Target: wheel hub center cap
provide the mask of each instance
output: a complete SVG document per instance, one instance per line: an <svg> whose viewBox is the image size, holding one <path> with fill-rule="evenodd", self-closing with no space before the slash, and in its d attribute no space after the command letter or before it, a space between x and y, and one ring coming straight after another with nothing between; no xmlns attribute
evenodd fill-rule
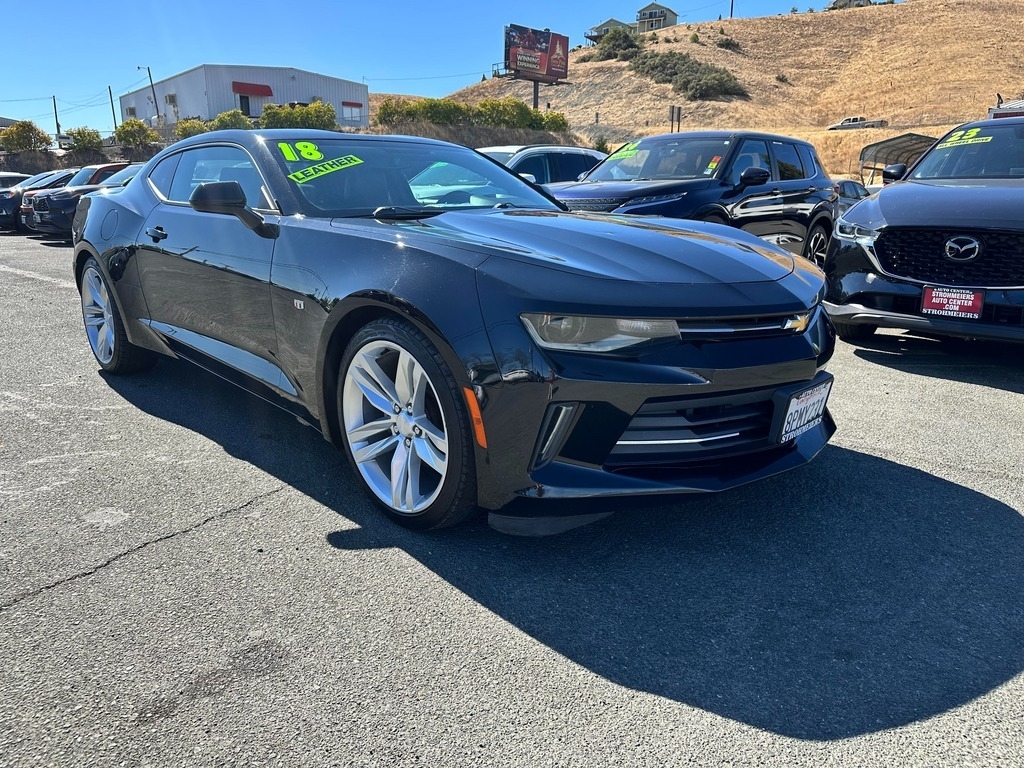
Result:
<svg viewBox="0 0 1024 768"><path fill-rule="evenodd" d="M414 436L414 421L404 410L402 413L398 414L395 420L401 434L406 437L410 437Z"/></svg>

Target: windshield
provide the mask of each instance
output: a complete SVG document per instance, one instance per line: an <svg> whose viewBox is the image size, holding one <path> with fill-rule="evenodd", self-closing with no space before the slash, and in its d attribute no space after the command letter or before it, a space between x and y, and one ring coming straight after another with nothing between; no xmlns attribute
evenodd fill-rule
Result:
<svg viewBox="0 0 1024 768"><path fill-rule="evenodd" d="M492 163L471 149L453 145L435 145L410 141L325 139L317 137L317 141L278 142L272 151L312 216L369 216L378 208L393 208L405 213L435 214L454 209L508 207L559 210L557 205L510 171Z"/></svg>
<svg viewBox="0 0 1024 768"><path fill-rule="evenodd" d="M53 171L45 174L40 178L30 184L25 183L24 188L28 189L43 188L66 173L65 171Z"/></svg>
<svg viewBox="0 0 1024 768"><path fill-rule="evenodd" d="M1024 124L1010 125L992 125L956 130L941 139L921 160L909 177L915 179L986 179L997 178L1024 179Z"/></svg>
<svg viewBox="0 0 1024 768"><path fill-rule="evenodd" d="M512 158L515 153L507 151L483 151L484 154L503 164L507 164L510 159Z"/></svg>
<svg viewBox="0 0 1024 768"><path fill-rule="evenodd" d="M637 180L668 180L702 178L714 178L730 146L730 140L726 138L664 136L641 139L622 146L587 174L586 181Z"/></svg>
<svg viewBox="0 0 1024 768"><path fill-rule="evenodd" d="M71 178L65 186L75 186L86 185L97 171L97 168L85 167L79 170Z"/></svg>
<svg viewBox="0 0 1024 768"><path fill-rule="evenodd" d="M144 164L136 164L127 166L113 174L100 184L101 187L114 187L123 185L137 174Z"/></svg>

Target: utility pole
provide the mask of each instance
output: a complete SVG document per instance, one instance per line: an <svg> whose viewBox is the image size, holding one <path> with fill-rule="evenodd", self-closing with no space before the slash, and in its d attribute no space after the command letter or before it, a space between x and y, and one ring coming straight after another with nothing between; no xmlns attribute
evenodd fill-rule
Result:
<svg viewBox="0 0 1024 768"><path fill-rule="evenodd" d="M730 0L730 19L734 18L733 17L733 12L734 0Z"/></svg>
<svg viewBox="0 0 1024 768"><path fill-rule="evenodd" d="M117 115L114 106L111 87L108 84L108 93L110 98L110 102L112 113L114 129L116 132L117 126Z"/></svg>
<svg viewBox="0 0 1024 768"><path fill-rule="evenodd" d="M151 88L154 104L154 108L156 112L156 118L160 118L161 114L160 108L157 102L157 98L154 84L149 66L138 66L137 69L141 71L142 69L146 70Z"/></svg>
<svg viewBox="0 0 1024 768"><path fill-rule="evenodd" d="M59 136L61 133L61 129L58 116L56 99L54 94L54 96L52 96L56 129L56 133L58 144L60 140Z"/></svg>

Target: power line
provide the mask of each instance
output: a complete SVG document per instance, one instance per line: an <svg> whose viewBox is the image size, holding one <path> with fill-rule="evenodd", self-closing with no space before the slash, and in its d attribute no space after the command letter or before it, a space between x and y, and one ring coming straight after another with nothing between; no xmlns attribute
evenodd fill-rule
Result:
<svg viewBox="0 0 1024 768"><path fill-rule="evenodd" d="M381 81L379 82L392 81L403 81L426 80L447 79L459 77L464 77L478 74L480 70L477 70L472 72L457 74L440 76L420 77L392 78L364 78L370 82Z"/></svg>

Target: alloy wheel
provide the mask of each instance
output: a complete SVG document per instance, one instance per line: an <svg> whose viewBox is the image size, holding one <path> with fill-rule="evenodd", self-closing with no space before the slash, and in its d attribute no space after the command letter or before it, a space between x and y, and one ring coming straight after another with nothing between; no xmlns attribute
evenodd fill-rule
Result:
<svg viewBox="0 0 1024 768"><path fill-rule="evenodd" d="M449 449L448 430L435 386L419 361L407 350L392 341L379 339L369 341L357 350L344 373L342 396L342 423L349 449L360 474L374 495L397 514L411 516L420 514L433 503L441 491L449 470Z"/></svg>
<svg viewBox="0 0 1024 768"><path fill-rule="evenodd" d="M109 293L101 275L95 268L90 266L84 272L82 280L82 310L87 336L93 352L98 361L105 366L111 362L115 349L115 340L114 323Z"/></svg>

